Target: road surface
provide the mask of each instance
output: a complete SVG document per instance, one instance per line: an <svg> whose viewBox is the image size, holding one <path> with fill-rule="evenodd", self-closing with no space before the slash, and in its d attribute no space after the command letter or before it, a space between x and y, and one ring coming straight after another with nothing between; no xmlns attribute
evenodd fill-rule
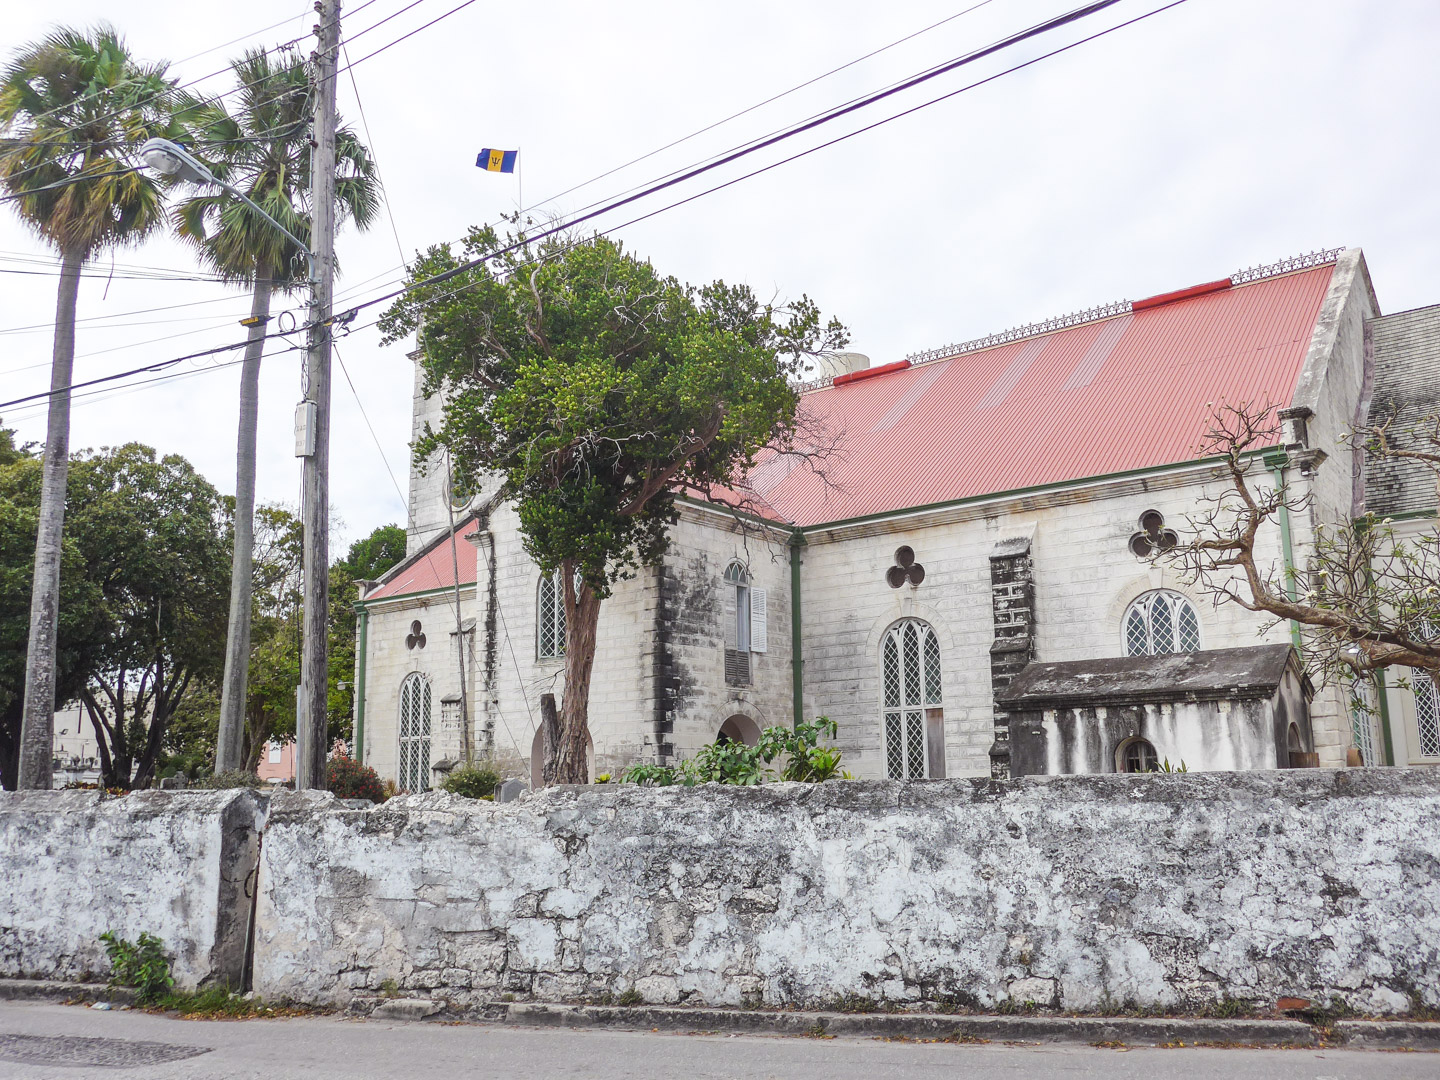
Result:
<svg viewBox="0 0 1440 1080"><path fill-rule="evenodd" d="M713 1080L1001 1080L1224 1078L1228 1080L1404 1080L1440 1077L1440 1054L1347 1050L1266 1050L1193 1048L1121 1050L1083 1046L951 1045L862 1039L658 1034L646 1031L536 1029L473 1024L392 1023L328 1017L233 1021L186 1021L136 1012L30 1002L0 1002L0 1078L7 1080L144 1077L148 1080L223 1080L297 1078L329 1080L456 1080L482 1078Z"/></svg>

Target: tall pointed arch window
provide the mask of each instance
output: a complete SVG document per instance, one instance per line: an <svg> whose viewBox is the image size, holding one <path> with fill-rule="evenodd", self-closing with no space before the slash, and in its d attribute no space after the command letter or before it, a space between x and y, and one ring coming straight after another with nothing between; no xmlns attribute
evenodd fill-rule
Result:
<svg viewBox="0 0 1440 1080"><path fill-rule="evenodd" d="M1429 758L1440 758L1440 701L1435 682L1428 673L1418 669L1412 671L1410 678L1416 714L1419 756Z"/></svg>
<svg viewBox="0 0 1440 1080"><path fill-rule="evenodd" d="M1127 608L1122 627L1126 656L1152 655L1199 651L1201 646L1199 617L1192 603L1179 593L1167 590L1154 590L1141 595Z"/></svg>
<svg viewBox="0 0 1440 1080"><path fill-rule="evenodd" d="M1409 677L1416 721L1416 749L1421 758L1440 758L1440 698L1435 681L1429 673L1421 669L1411 669ZM1436 636L1434 626L1428 621L1422 625L1421 632L1424 639L1433 640Z"/></svg>
<svg viewBox="0 0 1440 1080"><path fill-rule="evenodd" d="M411 673L402 683L400 699L399 754L398 787L413 793L428 790L430 777L432 690L430 680L418 673Z"/></svg>
<svg viewBox="0 0 1440 1080"><path fill-rule="evenodd" d="M541 576L538 586L537 599L537 656L542 659L564 657L566 649L566 617L562 584L557 570Z"/></svg>
<svg viewBox="0 0 1440 1080"><path fill-rule="evenodd" d="M944 778L944 734L940 648L933 628L922 620L906 619L886 630L881 646L882 716L887 776L893 779Z"/></svg>

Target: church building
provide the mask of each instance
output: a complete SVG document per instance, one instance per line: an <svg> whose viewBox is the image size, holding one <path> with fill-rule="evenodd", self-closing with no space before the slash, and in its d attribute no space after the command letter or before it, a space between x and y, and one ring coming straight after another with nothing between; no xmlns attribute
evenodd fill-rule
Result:
<svg viewBox="0 0 1440 1080"><path fill-rule="evenodd" d="M1345 248L1247 270L1219 281L1053 319L874 366L852 353L800 394L807 430L829 432L835 448L818 461L774 454L749 476L753 516L685 497L663 561L620 584L602 606L590 706L595 773L617 773L635 761L674 762L721 736L752 742L763 727L824 715L836 721L846 767L857 777L924 778L1150 770L1167 762L1193 771L1363 764L1440 763L1436 689L1423 677L1384 687L1373 710L1353 710L1349 691L1311 684L1292 649L1292 627L1204 597L1149 555L1174 544L1191 516L1225 488L1214 461L1196 460L1213 408L1223 402L1279 405L1285 434L1257 465L1257 478L1307 502L1262 536L1262 557L1275 568L1304 567L1318 525L1350 519L1374 504L1415 530L1434 528L1436 485L1426 472L1365 463L1344 436L1369 418L1373 400L1417 402L1440 383L1440 307L1382 317L1361 250ZM486 491L451 499L443 460L411 463L410 549L404 562L364 589L358 608L356 731L364 761L405 790L424 790L466 757L492 755L509 775L539 778L541 695L563 693L564 616L556 583L524 554L515 510ZM417 361L414 434L439 413L440 399L423 397Z"/></svg>

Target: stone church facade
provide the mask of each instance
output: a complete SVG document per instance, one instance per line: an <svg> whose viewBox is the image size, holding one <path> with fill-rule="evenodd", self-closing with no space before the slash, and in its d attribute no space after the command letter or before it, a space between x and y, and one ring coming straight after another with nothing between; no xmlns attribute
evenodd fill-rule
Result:
<svg viewBox="0 0 1440 1080"><path fill-rule="evenodd" d="M772 456L750 477L750 516L686 498L662 563L619 585L602 607L590 710L595 772L614 772L637 760L675 761L722 735L750 742L761 728L823 714L836 721L847 765L856 776L914 778L1142 768L1164 759L1197 770L1344 764L1357 747L1367 763L1440 761L1422 692L1388 686L1379 718L1352 714L1347 693L1311 686L1285 654L1292 633L1231 604L1216 607L1145 555L1184 530L1187 517L1224 489L1213 462L1195 459L1213 402L1268 401L1282 406L1284 440L1264 453L1257 476L1308 498L1308 507L1262 537L1262 556L1276 567L1303 566L1317 526L1363 512L1377 475L1343 439L1381 392L1413 400L1440 377L1440 308L1382 317L1361 251L1347 248L1243 272L1218 282L1078 314L874 367L851 356L850 370L805 389L800 408L832 449L818 461ZM358 608L357 723L364 761L412 791L468 756L493 755L516 775L539 761L539 697L563 691L563 619L554 587L524 553L514 510L487 491L451 500L443 459L411 466L411 545L406 561L366 588ZM1043 663L1056 669L1048 686L1085 685L1088 664L1111 680L1123 723L1102 704L1004 696L1018 674ZM1415 530L1434 525L1435 484L1412 473L1378 477L1387 500L1403 503ZM1153 686L1167 655L1192 653L1193 693ZM415 433L440 407L420 393L417 369ZM1241 716L1264 717L1246 738L1226 726ZM1030 742L1011 756L1010 718ZM1290 716L1266 742L1278 705Z"/></svg>

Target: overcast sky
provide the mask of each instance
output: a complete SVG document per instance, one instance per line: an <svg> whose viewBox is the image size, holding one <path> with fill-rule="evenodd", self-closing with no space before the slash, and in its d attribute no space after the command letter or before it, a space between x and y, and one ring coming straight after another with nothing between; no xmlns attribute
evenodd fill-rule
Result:
<svg viewBox="0 0 1440 1080"><path fill-rule="evenodd" d="M1428 0L1189 0L1178 7L614 234L682 280L746 281L764 296L808 294L852 329L853 347L883 364L905 354L1113 300L1146 297L1317 248L1362 245L1386 313L1440 302L1437 107L1440 103L1440 7ZM355 0L344 21L355 83L341 76L340 112L376 152L393 217L339 239L341 298L372 296L395 280L402 258L515 208L520 194L541 213L564 215L1059 14L1079 0L991 0L978 9L570 194L559 193L957 13L975 0L878 3L855 0L729 0L713 3L478 0L368 60L365 56L462 3L428 0L366 33L412 0ZM127 266L192 273L194 258L169 237L142 245L96 261L79 300L77 382L239 339L247 296L211 283L124 279ZM248 44L271 45L309 32L316 14L299 0L184 5L143 0L3 0L7 55L59 23L115 22L140 58L170 60L184 82L211 75ZM374 329L359 329L338 346L355 390L336 366L331 500L342 525L332 550L406 513L383 459L406 484L412 369L402 347L382 348ZM223 492L233 492L238 367L196 371L159 384L76 399L71 447L101 447L135 439L187 457ZM3 208L0 212L0 401L47 388L55 283L52 256ZM1125 0L1114 8L597 221L602 230L1161 6L1164 0ZM292 454L299 353L268 360L262 383L259 500L297 504L301 468ZM488 174L473 167L478 149L521 148L521 175ZM44 407L12 408L2 418L26 439L44 438ZM194 87L215 94L232 86L223 73Z"/></svg>

